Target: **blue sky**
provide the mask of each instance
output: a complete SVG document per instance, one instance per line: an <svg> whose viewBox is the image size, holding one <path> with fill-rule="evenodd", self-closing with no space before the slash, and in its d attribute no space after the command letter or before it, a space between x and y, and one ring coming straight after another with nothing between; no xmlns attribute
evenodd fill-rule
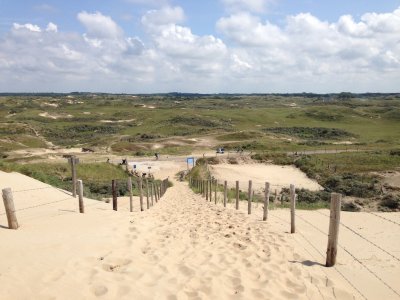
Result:
<svg viewBox="0 0 400 300"><path fill-rule="evenodd" d="M171 91L192 92L299 92L377 91L388 92L398 91L397 82L400 75L400 1L352 0L323 1L311 0L213 0L195 1L161 0L127 0L105 1L94 0L70 1L0 0L0 55L0 92L16 91L66 91L77 90L113 92L167 92Z"/></svg>

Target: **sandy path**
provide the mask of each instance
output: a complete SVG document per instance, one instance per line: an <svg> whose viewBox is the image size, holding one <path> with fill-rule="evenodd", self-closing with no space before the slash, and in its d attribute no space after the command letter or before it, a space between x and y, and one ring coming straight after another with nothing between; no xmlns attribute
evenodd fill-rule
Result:
<svg viewBox="0 0 400 300"><path fill-rule="evenodd" d="M69 292L68 297L78 298L83 295L87 298L101 297L107 299L124 298L151 299L282 299L292 298L333 299L335 294L351 299L350 294L334 286L333 282L326 283L325 274L317 271L310 275L307 270L291 262L300 258L284 238L284 234L275 232L268 224L248 218L244 213L227 210L209 203L191 192L184 183L176 183L175 187L169 190L162 201L150 211L124 221L124 227L113 224L111 232L114 238L107 238L108 247L83 258L71 259L64 269L64 274L52 283L52 288L47 291L46 296L60 296L59 291L62 287L78 285L85 281L84 289L77 289ZM74 279L66 274L79 274Z"/></svg>
<svg viewBox="0 0 400 300"><path fill-rule="evenodd" d="M0 260L0 276L1 280L0 299L31 299L33 294L36 299L260 299L339 299L368 298L397 299L397 279L400 275L400 267L398 261L342 227L339 243L396 291L391 290L343 250L339 248L338 265L334 268L323 267L327 239L326 235L328 223L327 210L315 211L299 211L297 221L298 233L292 235L287 233L289 226L289 212L285 210L271 211L268 223L260 221L262 205L254 204L253 215L247 216L245 203L241 203L241 211L235 211L230 205L225 210L219 201L218 206L191 192L185 183L177 182L167 191L162 200L149 210L139 213L138 198L134 199L134 212L129 214L127 198L120 199L118 212L111 211L111 204L85 199L86 211L84 215L77 213L77 200L62 192L17 173L8 174L0 172L1 186L10 185L15 190L28 185L34 190L15 194L16 209L24 209L17 212L21 227L17 232L0 228L0 240L7 246L0 247L0 255L7 259ZM396 257L400 256L398 228L400 220L400 214L376 214L344 213L341 221ZM4 214L0 209L0 226L6 226ZM68 199L54 204L45 205L49 200ZM31 209L32 203L44 205Z"/></svg>

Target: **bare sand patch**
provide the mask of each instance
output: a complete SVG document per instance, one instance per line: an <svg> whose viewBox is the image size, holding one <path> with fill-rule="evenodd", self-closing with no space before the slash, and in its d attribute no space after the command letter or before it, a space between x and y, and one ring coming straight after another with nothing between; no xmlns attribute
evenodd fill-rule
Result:
<svg viewBox="0 0 400 300"><path fill-rule="evenodd" d="M247 185L249 180L253 180L253 186L255 190L262 190L265 186L266 181L270 182L272 188L279 190L283 187L289 187L290 184L294 184L298 188L305 188L311 190L321 190L322 188L316 181L309 178L301 171L293 166L283 166L268 164L242 164L238 165L226 164L219 164L217 165L209 166L212 175L221 181L227 180L230 187L234 187L236 180L240 181L242 187Z"/></svg>
<svg viewBox="0 0 400 300"><path fill-rule="evenodd" d="M58 114L52 113L54 114L50 114L47 112L42 112L44 113L39 113L39 116L52 119L57 120L55 119L66 118L73 118L73 116L69 114L66 115L62 114Z"/></svg>
<svg viewBox="0 0 400 300"><path fill-rule="evenodd" d="M129 123L134 121L137 119L129 119L125 120L100 120L101 123Z"/></svg>

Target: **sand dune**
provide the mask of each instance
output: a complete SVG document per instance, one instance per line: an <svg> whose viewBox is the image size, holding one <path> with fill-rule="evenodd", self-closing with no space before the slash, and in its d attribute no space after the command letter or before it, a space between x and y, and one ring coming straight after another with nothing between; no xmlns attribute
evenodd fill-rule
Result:
<svg viewBox="0 0 400 300"><path fill-rule="evenodd" d="M209 167L213 175L220 181L227 180L229 187L235 187L236 180L240 180L240 187L247 187L249 179L252 179L254 189L260 191L265 187L265 181L269 181L271 185L272 189L280 190L283 186L288 188L292 183L298 188L305 188L311 190L321 190L322 188L316 181L309 178L300 170L292 166L284 166L269 164L242 164L238 165L226 164L217 164Z"/></svg>
<svg viewBox="0 0 400 300"><path fill-rule="evenodd" d="M261 222L261 205L254 207L254 214L248 216L243 210L237 211L207 202L200 196L192 193L186 183L174 182L174 186L168 190L161 201L145 212L139 212L137 198L133 213L129 213L127 199L120 199L118 212L111 211L111 204L85 199L86 214L77 213L77 200L70 197L66 192L55 189L20 174L0 172L1 187L11 186L15 191L30 188L30 191L14 193L18 219L22 227L16 231L5 229L6 223L4 211L0 209L0 238L3 245L0 249L0 272L1 280L0 299L224 299L362 299L358 289L369 299L376 299L378 294L383 299L396 299L396 295L341 251L337 268L326 268L322 266L325 258L304 240L309 239L323 255L326 245L326 238L304 222L298 221L299 233L294 235L287 234L288 210L272 211L268 222ZM343 220L392 253L399 256L399 237L394 224L400 221L399 214L390 215L394 223L387 224L380 217L357 214L360 218L345 214ZM341 229L346 247L355 252L363 262L397 290L396 282L400 271L398 262L384 253L375 252ZM315 212L300 212L301 216L310 222L317 224L326 233L327 218ZM339 272L352 280L350 285ZM51 205L47 202L67 199Z"/></svg>

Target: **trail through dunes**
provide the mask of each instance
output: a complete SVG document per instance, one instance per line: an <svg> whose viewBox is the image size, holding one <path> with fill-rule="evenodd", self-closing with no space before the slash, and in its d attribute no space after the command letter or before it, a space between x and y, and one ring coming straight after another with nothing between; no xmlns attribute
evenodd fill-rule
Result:
<svg viewBox="0 0 400 300"><path fill-rule="evenodd" d="M262 222L257 208L254 215L249 216L243 211L238 211L208 202L188 188L187 183L174 182L174 186L168 190L162 199L149 210L140 213L136 205L133 213L128 213L126 200L121 198L120 211L112 211L110 205L85 198L86 214L77 214L77 198L66 201L17 212L21 226L17 231L0 228L1 249L0 274L1 282L0 299L311 299L347 299L362 298L353 287L340 277L334 269L324 267L315 262L307 265L300 262L310 261L310 256L294 248L290 237L282 228L282 221L272 219L268 222ZM44 195L54 197L65 193L54 189L45 190L46 186L20 174L0 172L0 179L10 176L20 177L20 185L24 180L38 183L31 192L35 201L43 201ZM29 198L15 192L16 210ZM2 214L0 225L7 226Z"/></svg>

